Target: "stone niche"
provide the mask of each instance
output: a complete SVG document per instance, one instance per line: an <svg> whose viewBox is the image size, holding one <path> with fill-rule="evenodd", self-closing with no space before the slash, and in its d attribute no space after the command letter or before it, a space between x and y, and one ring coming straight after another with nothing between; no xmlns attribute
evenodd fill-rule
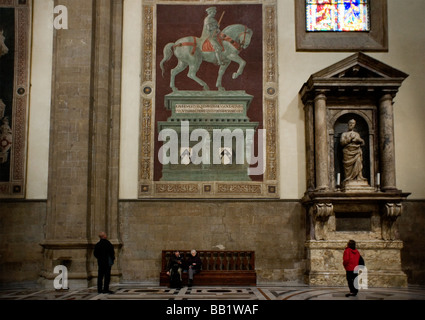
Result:
<svg viewBox="0 0 425 320"><path fill-rule="evenodd" d="M368 287L398 287L407 285L407 278L401 268L400 252L403 246L397 227L397 219L403 212L403 201L410 195L397 189L396 185L393 107L393 101L403 81L408 75L362 53L357 53L312 75L300 90L305 112L306 146L307 189L302 201L306 210L307 220L307 234L306 245L307 261L306 282L310 285L346 285L345 272L342 263L342 256L348 240L352 239L357 242L357 247L365 260L368 278Z"/></svg>

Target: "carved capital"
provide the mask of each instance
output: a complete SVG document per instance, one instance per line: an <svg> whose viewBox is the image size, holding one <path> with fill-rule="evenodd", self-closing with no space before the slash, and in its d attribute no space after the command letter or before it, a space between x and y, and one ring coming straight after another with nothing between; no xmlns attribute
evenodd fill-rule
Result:
<svg viewBox="0 0 425 320"><path fill-rule="evenodd" d="M325 221L329 219L329 217L334 215L333 206L333 204L331 203L316 203L313 208L313 212L315 220L321 221Z"/></svg>
<svg viewBox="0 0 425 320"><path fill-rule="evenodd" d="M329 232L334 231L335 227L334 219L328 219L333 216L334 216L333 205L332 203L315 203L309 208L311 227L311 238L315 240L326 240Z"/></svg>
<svg viewBox="0 0 425 320"><path fill-rule="evenodd" d="M382 238L385 240L395 240L399 239L399 234L397 224L395 223L397 219L402 213L402 203L386 203L383 208L382 218L381 222L382 234Z"/></svg>
<svg viewBox="0 0 425 320"><path fill-rule="evenodd" d="M402 212L402 204L400 203L386 203L384 207L383 217L387 219L395 221L401 214Z"/></svg>

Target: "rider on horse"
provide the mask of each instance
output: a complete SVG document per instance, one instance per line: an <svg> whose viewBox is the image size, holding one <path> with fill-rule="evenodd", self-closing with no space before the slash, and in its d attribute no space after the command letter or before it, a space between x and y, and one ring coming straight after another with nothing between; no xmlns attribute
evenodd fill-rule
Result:
<svg viewBox="0 0 425 320"><path fill-rule="evenodd" d="M219 65L223 65L222 56L222 51L223 49L217 38L220 32L219 24L215 18L216 13L217 11L215 7L211 7L206 10L208 16L204 20L204 25L202 35L201 37L203 41L209 41L211 44L216 54L217 59Z"/></svg>

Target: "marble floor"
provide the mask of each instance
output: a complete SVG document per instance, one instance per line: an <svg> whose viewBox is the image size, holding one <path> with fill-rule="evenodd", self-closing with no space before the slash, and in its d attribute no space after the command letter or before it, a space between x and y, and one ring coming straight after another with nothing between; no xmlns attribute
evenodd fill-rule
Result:
<svg viewBox="0 0 425 320"><path fill-rule="evenodd" d="M118 319L129 317L145 318L147 316L156 319L237 319L275 319L278 314L279 319L291 318L295 315L302 315L301 319L339 319L351 316L355 318L367 316L372 319L394 319L396 315L407 317L423 313L425 298L425 287L393 288L389 289L379 288L362 289L356 297L344 297L348 289L340 287L276 286L230 287L223 286L215 287L202 286L186 287L179 289L138 284L115 284L110 287L114 294L99 294L95 287L80 289L59 290L49 289L0 289L0 307L3 314L12 315L17 319L41 316L45 319L97 319L101 318Z"/></svg>
<svg viewBox="0 0 425 320"><path fill-rule="evenodd" d="M153 286L134 284L115 284L110 287L114 294L99 294L95 287L80 289L59 290L49 289L25 289L21 288L9 289L0 289L0 300L4 301L9 300L123 300L204 300L226 301L235 300L250 300L254 301L265 300L369 300L425 300L425 287L393 288L371 288L360 290L359 294L355 297L344 297L348 289L341 287L314 287L302 286L298 287L274 286L239 287L212 287L204 286L184 287L180 289L173 289L165 287Z"/></svg>

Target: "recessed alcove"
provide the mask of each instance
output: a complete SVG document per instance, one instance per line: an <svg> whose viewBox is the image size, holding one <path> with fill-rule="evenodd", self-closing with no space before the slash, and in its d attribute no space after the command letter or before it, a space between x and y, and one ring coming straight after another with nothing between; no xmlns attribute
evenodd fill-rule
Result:
<svg viewBox="0 0 425 320"><path fill-rule="evenodd" d="M334 168L334 182L337 181L339 172L341 181L345 179L343 164L343 148L340 142L342 133L346 131L348 122L353 119L356 121L356 131L365 142L365 144L361 147L363 156L362 155L363 177L365 177L371 186L373 180L370 169L374 167L371 158L373 159L373 154L371 154L371 143L373 147L373 137L370 140L370 136L374 133L368 128L370 127L362 114L351 112L347 113L344 113L338 117L334 123L332 136L333 140L333 144L331 147L331 155L333 155L334 160L333 164Z"/></svg>
<svg viewBox="0 0 425 320"><path fill-rule="evenodd" d="M372 224L371 220L372 214L371 212L335 212L336 227L335 231L338 232L352 231L356 232L359 231L370 232L372 229Z"/></svg>

